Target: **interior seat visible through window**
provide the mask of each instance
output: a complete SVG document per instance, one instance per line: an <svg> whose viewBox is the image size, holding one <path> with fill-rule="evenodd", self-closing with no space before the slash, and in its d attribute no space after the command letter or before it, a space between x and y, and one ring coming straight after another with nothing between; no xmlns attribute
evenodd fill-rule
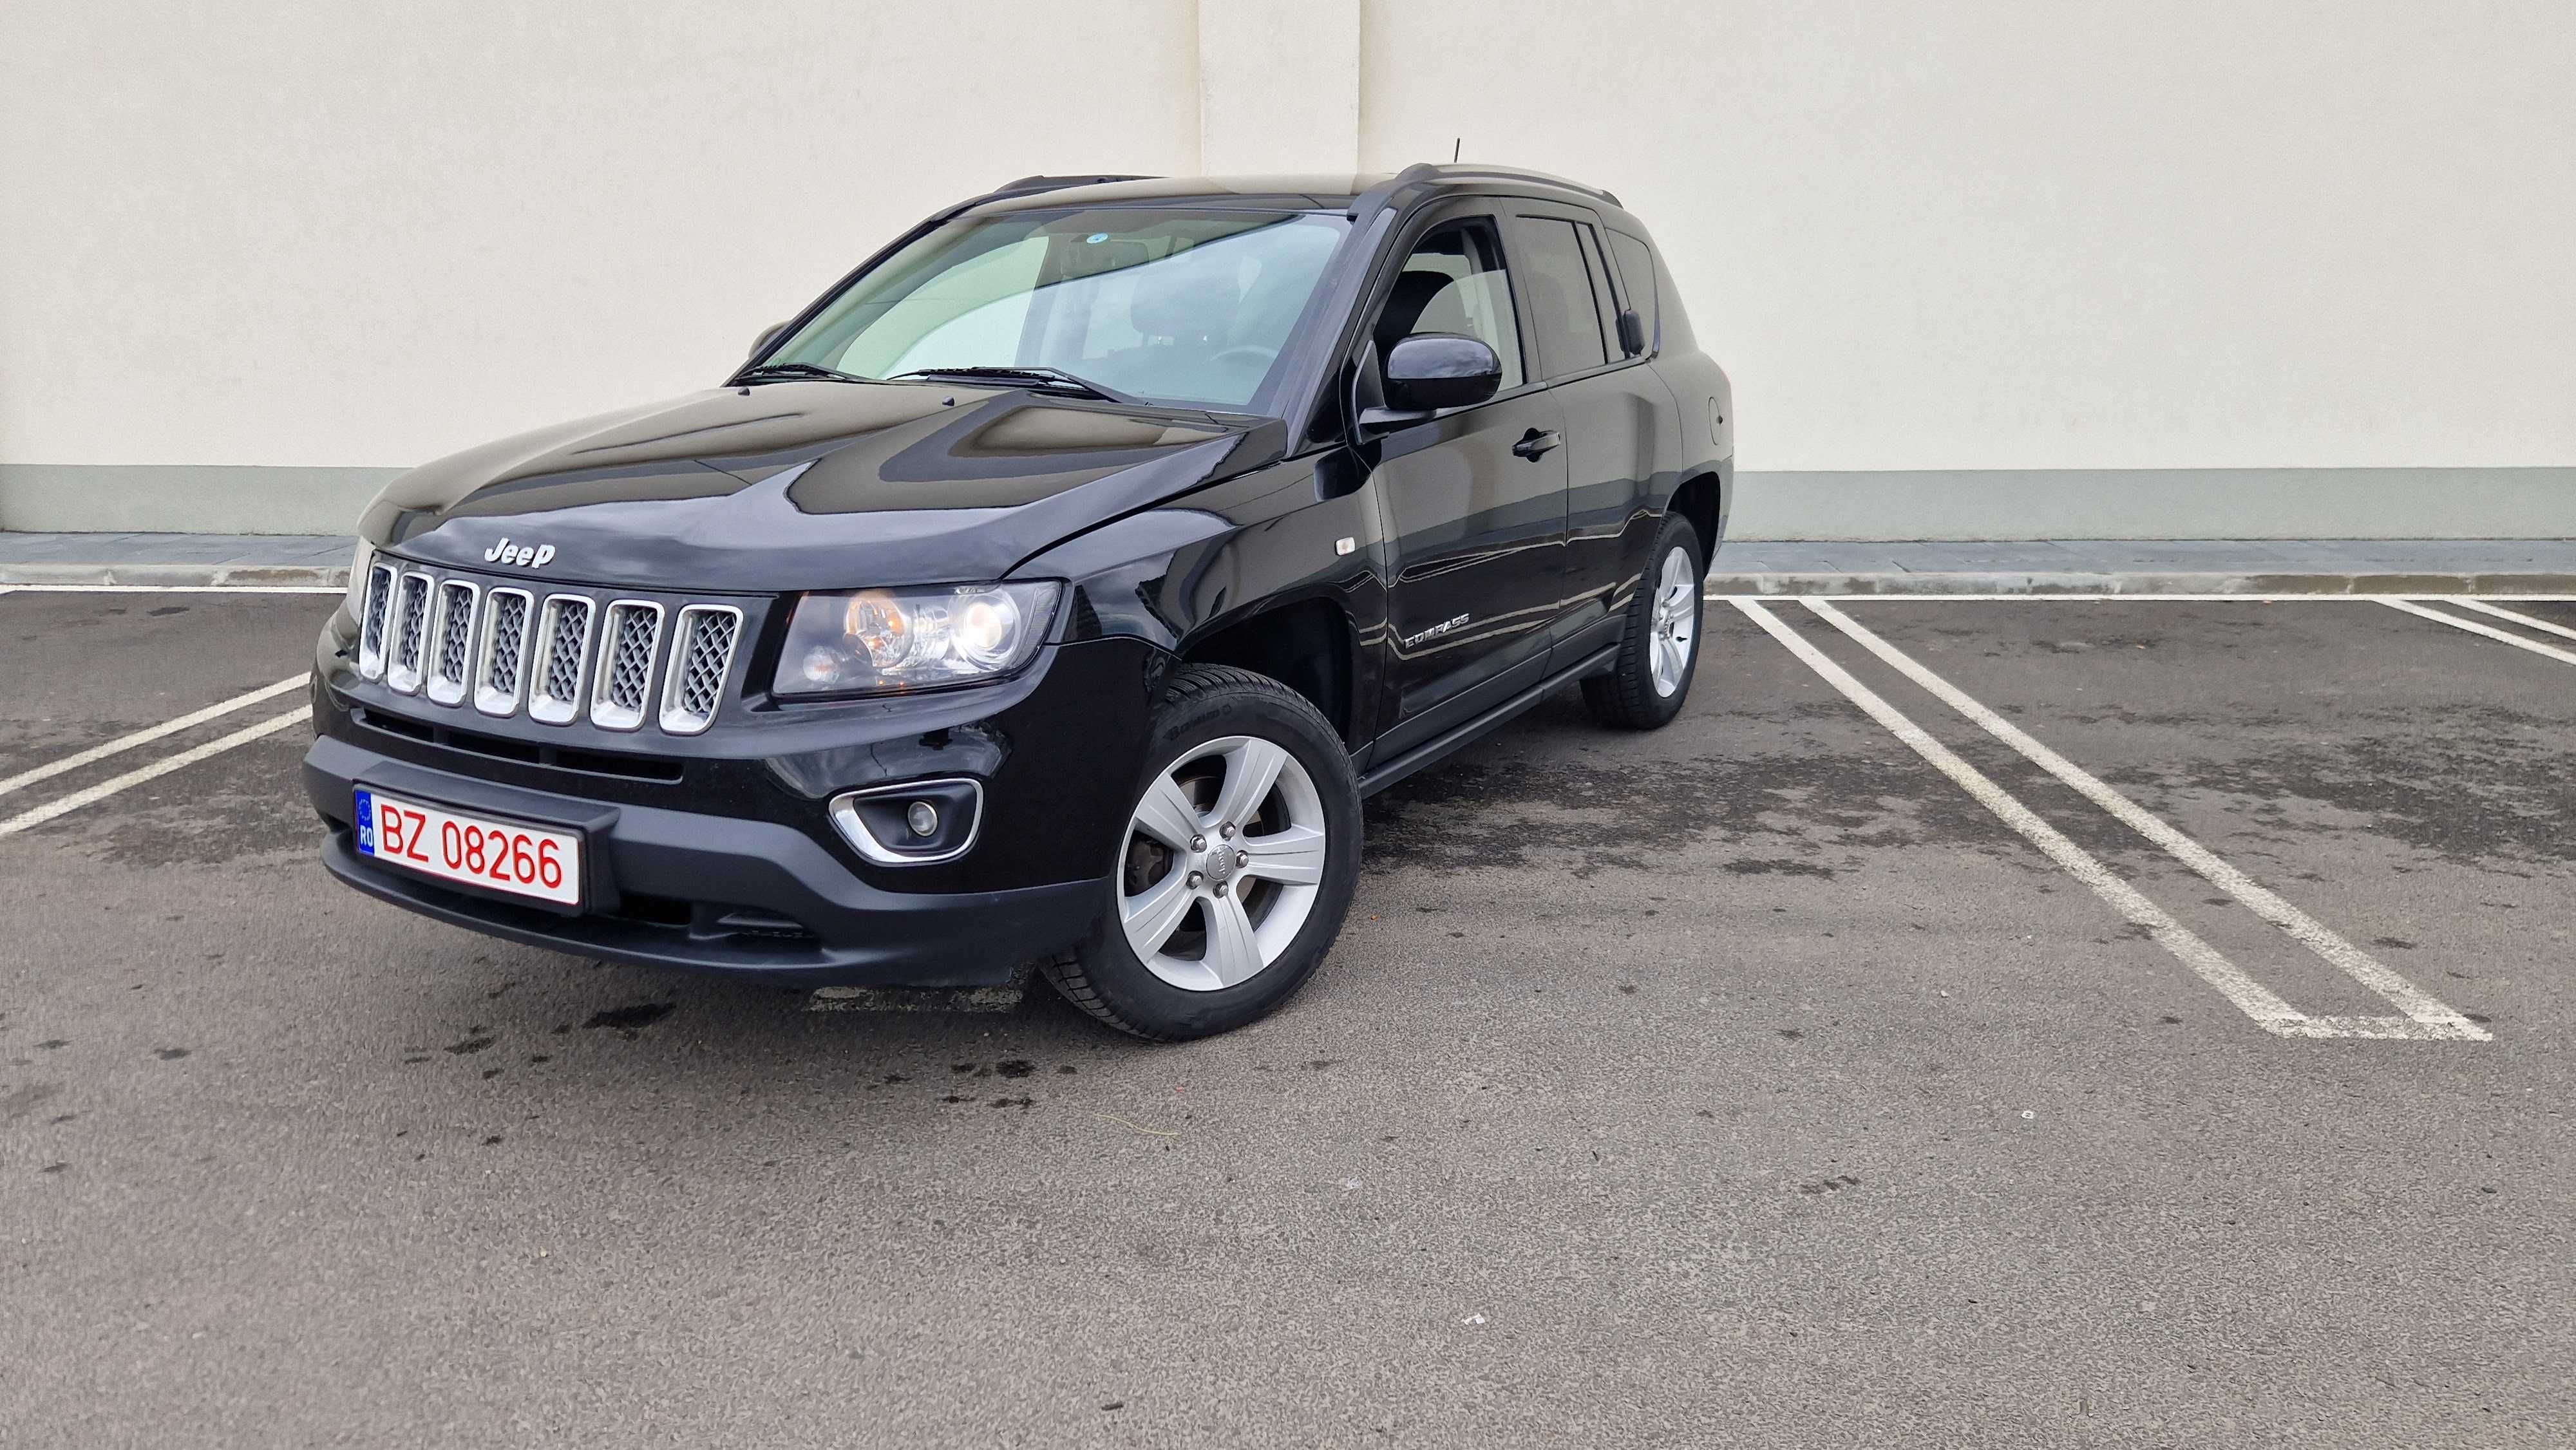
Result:
<svg viewBox="0 0 2576 1450"><path fill-rule="evenodd" d="M1502 364L1501 391L1519 387L1524 379L1519 338L1510 285L1491 221L1480 219L1445 224L1425 234L1413 247L1381 311L1373 334L1381 359L1403 337L1427 332L1472 336L1493 348Z"/></svg>

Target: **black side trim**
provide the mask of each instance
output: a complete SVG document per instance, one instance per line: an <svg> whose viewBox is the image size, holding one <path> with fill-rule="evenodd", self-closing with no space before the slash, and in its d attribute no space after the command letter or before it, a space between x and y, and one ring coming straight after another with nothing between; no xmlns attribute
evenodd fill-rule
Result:
<svg viewBox="0 0 2576 1450"><path fill-rule="evenodd" d="M1533 685L1457 727L1371 769L1359 779L1360 794L1366 798L1435 763L1532 706L1566 684L1598 672L1615 664L1619 646L1615 643L1587 655L1571 666L1551 673Z"/></svg>

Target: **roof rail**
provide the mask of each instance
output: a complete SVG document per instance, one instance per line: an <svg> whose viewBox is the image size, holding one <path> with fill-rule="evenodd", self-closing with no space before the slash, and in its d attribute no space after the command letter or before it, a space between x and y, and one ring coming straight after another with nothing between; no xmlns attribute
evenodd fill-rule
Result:
<svg viewBox="0 0 2576 1450"><path fill-rule="evenodd" d="M1415 163L1354 198L1346 214L1354 219L1392 203L1397 194L1412 186L1446 180L1468 181L1490 179L1536 182L1594 197L1615 208L1623 205L1612 192L1563 177L1531 169L1460 163Z"/></svg>
<svg viewBox="0 0 2576 1450"><path fill-rule="evenodd" d="M1609 191L1554 174L1523 168L1452 163L1433 167L1441 176L1464 179L1489 177L1540 182L1597 198L1614 207L1622 206L1615 194Z"/></svg>
<svg viewBox="0 0 2576 1450"><path fill-rule="evenodd" d="M1076 187L1156 178L1140 174L1101 174L1097 175L1030 175L1004 184L986 195L985 200Z"/></svg>

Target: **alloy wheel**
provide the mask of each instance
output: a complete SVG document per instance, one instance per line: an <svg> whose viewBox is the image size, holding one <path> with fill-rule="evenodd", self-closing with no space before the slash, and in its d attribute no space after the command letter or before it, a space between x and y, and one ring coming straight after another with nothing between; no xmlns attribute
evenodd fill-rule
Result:
<svg viewBox="0 0 2576 1450"><path fill-rule="evenodd" d="M1669 697L1680 688L1691 659L1697 622L1697 583L1692 577L1688 550L1675 548L1666 552L1651 609L1649 643L1650 678L1658 695Z"/></svg>
<svg viewBox="0 0 2576 1450"><path fill-rule="evenodd" d="M1117 906L1130 947L1151 973L1174 988L1213 992L1243 983L1278 960L1302 928L1319 898L1329 842L1322 800L1310 775L1288 750L1261 737L1231 736L1195 745L1152 777L1135 808L1122 854Z"/></svg>

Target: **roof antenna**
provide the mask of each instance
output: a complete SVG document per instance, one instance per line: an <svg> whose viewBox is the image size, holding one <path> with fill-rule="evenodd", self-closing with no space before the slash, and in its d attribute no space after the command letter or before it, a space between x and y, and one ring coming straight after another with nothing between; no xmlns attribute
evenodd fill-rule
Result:
<svg viewBox="0 0 2576 1450"><path fill-rule="evenodd" d="M1453 154L1452 163L1456 164L1459 160L1463 142L1463 137L1453 138Z"/></svg>

